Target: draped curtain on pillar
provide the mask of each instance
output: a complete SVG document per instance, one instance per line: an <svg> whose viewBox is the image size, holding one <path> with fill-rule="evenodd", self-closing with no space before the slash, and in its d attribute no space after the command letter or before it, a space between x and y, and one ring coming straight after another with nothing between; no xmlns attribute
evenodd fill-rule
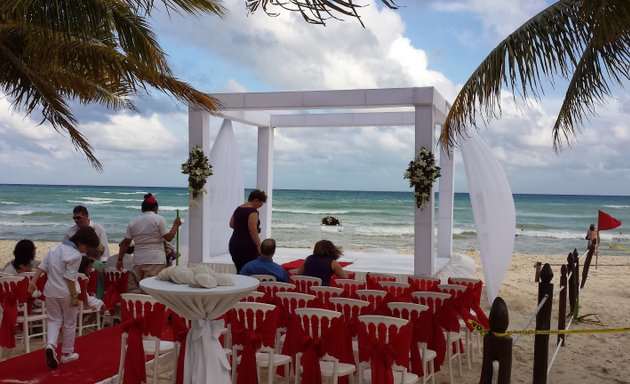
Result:
<svg viewBox="0 0 630 384"><path fill-rule="evenodd" d="M208 180L206 187L209 197L209 225L207 235L209 239L209 257L218 256L228 253L228 244L233 230L228 225L231 216L235 208L243 203L244 187L241 162L238 145L234 133L231 120L225 119L223 123L208 157L213 169L213 174Z"/></svg>
<svg viewBox="0 0 630 384"><path fill-rule="evenodd" d="M507 270L512 256L515 238L515 207L510 185L499 163L492 155L488 147L474 130L470 130L465 137L459 136L459 145L462 153L477 236L479 252L481 257L488 299L490 303L497 297L502 281Z"/></svg>

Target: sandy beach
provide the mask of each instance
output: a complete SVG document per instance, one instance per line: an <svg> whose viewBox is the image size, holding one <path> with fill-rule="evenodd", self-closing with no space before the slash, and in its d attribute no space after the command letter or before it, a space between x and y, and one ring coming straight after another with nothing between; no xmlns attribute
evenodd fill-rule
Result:
<svg viewBox="0 0 630 384"><path fill-rule="evenodd" d="M630 352L630 333L599 333L597 334L577 334L568 336L565 346L561 348L547 383L630 383L630 377L627 372L628 356ZM625 328L630 326L630 291L627 287L627 277L630 272L630 257L599 257L597 270L592 264L585 288L580 293L580 315L588 315L587 320L598 320L598 323L574 322L570 329L580 330ZM541 253L537 255L514 254L507 274L500 291L500 295L508 304L510 319L509 330L519 330L536 308L537 286L534 280L535 262L551 263L556 290L559 284L560 265L566 262L566 255L546 255ZM524 335L514 345L513 354L512 383L532 383L534 336ZM475 354L472 370L468 370L464 361L464 377L456 382L474 383L479 381L481 361L480 354ZM0 266L12 259L12 251L16 241L2 240L0 244ZM36 242L37 250L37 259L41 259L55 242ZM552 329L557 326L557 295L553 303ZM470 254L477 264L479 277L483 278L479 256ZM550 337L550 358L555 350L556 335ZM438 383L448 383L448 377L441 372L438 376ZM119 250L117 244L109 244L113 255ZM489 312L489 305L482 299L482 307ZM527 328L534 329L534 323Z"/></svg>

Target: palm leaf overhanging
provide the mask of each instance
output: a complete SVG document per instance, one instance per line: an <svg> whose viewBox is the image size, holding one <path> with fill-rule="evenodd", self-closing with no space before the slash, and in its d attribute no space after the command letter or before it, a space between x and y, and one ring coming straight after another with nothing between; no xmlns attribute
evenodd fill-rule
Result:
<svg viewBox="0 0 630 384"><path fill-rule="evenodd" d="M356 18L364 27L364 25L357 10L365 5L356 4L351 0L245 0L247 9L249 13L253 13L260 9L270 16L276 16L279 14L272 11L272 7L300 13L307 23L325 25L327 19L333 19L340 20L346 16ZM397 9L398 7L394 1L390 0L380 0L384 5L392 9Z"/></svg>
<svg viewBox="0 0 630 384"><path fill-rule="evenodd" d="M500 113L501 86L507 86L515 96L519 94L524 100L531 95L538 100L544 93L541 81L546 80L553 84L556 75L569 80L563 103L552 131L554 150L560 150L565 142L570 145L585 117L595 113L595 105L611 95L610 83L616 83L623 86L623 81L630 78L630 0L562 0L555 3L532 18L501 42L478 67L467 81L454 101L442 129L440 140L446 146L453 146L458 135L465 134L468 124L475 126L478 111L484 122Z"/></svg>
<svg viewBox="0 0 630 384"><path fill-rule="evenodd" d="M12 107L30 114L36 110L59 132L68 134L76 149L83 152L94 167L101 170L101 165L84 135L77 128L78 123L67 103L73 99L83 104L96 103L115 110L126 109L136 110L131 97L152 87L199 108L214 112L218 107L216 100L176 78L171 71L161 48L146 19L154 8L154 0L97 1L93 0L36 1L4 0L0 3L0 88L12 101ZM220 16L224 13L219 0L160 0L168 10L193 14L212 13Z"/></svg>

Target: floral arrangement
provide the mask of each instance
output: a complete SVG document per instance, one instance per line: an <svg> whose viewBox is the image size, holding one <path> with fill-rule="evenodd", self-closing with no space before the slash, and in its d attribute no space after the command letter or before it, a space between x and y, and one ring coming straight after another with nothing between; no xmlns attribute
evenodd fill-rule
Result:
<svg viewBox="0 0 630 384"><path fill-rule="evenodd" d="M341 222L336 218L332 216L327 216L323 218L322 217L321 223L322 225L331 226L336 226L341 225Z"/></svg>
<svg viewBox="0 0 630 384"><path fill-rule="evenodd" d="M183 174L188 174L189 190L192 194L193 198L197 198L200 193L206 192L204 187L207 177L213 174L211 166L207 157L200 146L196 146L191 149L189 156L188 161L182 164L181 167Z"/></svg>
<svg viewBox="0 0 630 384"><path fill-rule="evenodd" d="M410 161L407 169L404 173L403 178L409 180L410 186L414 188L414 193L416 200L416 204L419 209L424 209L427 203L430 199L432 186L436 179L440 177L440 167L436 166L435 157L427 148L423 147L421 149L412 161Z"/></svg>

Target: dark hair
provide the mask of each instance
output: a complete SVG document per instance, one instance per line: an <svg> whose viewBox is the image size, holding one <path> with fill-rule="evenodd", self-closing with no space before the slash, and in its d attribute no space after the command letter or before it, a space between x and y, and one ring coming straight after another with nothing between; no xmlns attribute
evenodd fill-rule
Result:
<svg viewBox="0 0 630 384"><path fill-rule="evenodd" d="M151 211L158 207L158 205L157 201L153 195L151 194L153 193L149 193L144 195L144 199L141 205L141 208L142 212L149 211Z"/></svg>
<svg viewBox="0 0 630 384"><path fill-rule="evenodd" d="M327 240L320 240L315 244L313 252L313 256L321 256L330 257L335 260L339 258L343 253L340 247L335 246L331 241Z"/></svg>
<svg viewBox="0 0 630 384"><path fill-rule="evenodd" d="M77 214L80 213L86 216L90 216L86 207L82 205L78 205L73 208L73 214Z"/></svg>
<svg viewBox="0 0 630 384"><path fill-rule="evenodd" d="M267 196L265 192L261 190L257 189L256 189L249 193L248 201L251 201L258 200L264 203L267 201Z"/></svg>
<svg viewBox="0 0 630 384"><path fill-rule="evenodd" d="M94 259L87 256L82 256L82 259L79 268L78 272L83 274L86 275L90 275L87 273L89 268L90 268L94 262Z"/></svg>
<svg viewBox="0 0 630 384"><path fill-rule="evenodd" d="M34 258L34 254L35 246L32 240L25 239L18 241L13 251L14 259L12 263L14 268L17 270L20 266L29 265Z"/></svg>
<svg viewBox="0 0 630 384"><path fill-rule="evenodd" d="M593 224L591 224L589 228L589 230L595 230L595 225Z"/></svg>
<svg viewBox="0 0 630 384"><path fill-rule="evenodd" d="M100 240L96 233L92 227L88 227L84 228L79 228L75 234L69 240L78 245L83 244L91 248L97 248L100 244Z"/></svg>
<svg viewBox="0 0 630 384"><path fill-rule="evenodd" d="M270 238L263 240L260 247L261 255L264 256L273 256L275 252L276 248L276 243L274 239Z"/></svg>

